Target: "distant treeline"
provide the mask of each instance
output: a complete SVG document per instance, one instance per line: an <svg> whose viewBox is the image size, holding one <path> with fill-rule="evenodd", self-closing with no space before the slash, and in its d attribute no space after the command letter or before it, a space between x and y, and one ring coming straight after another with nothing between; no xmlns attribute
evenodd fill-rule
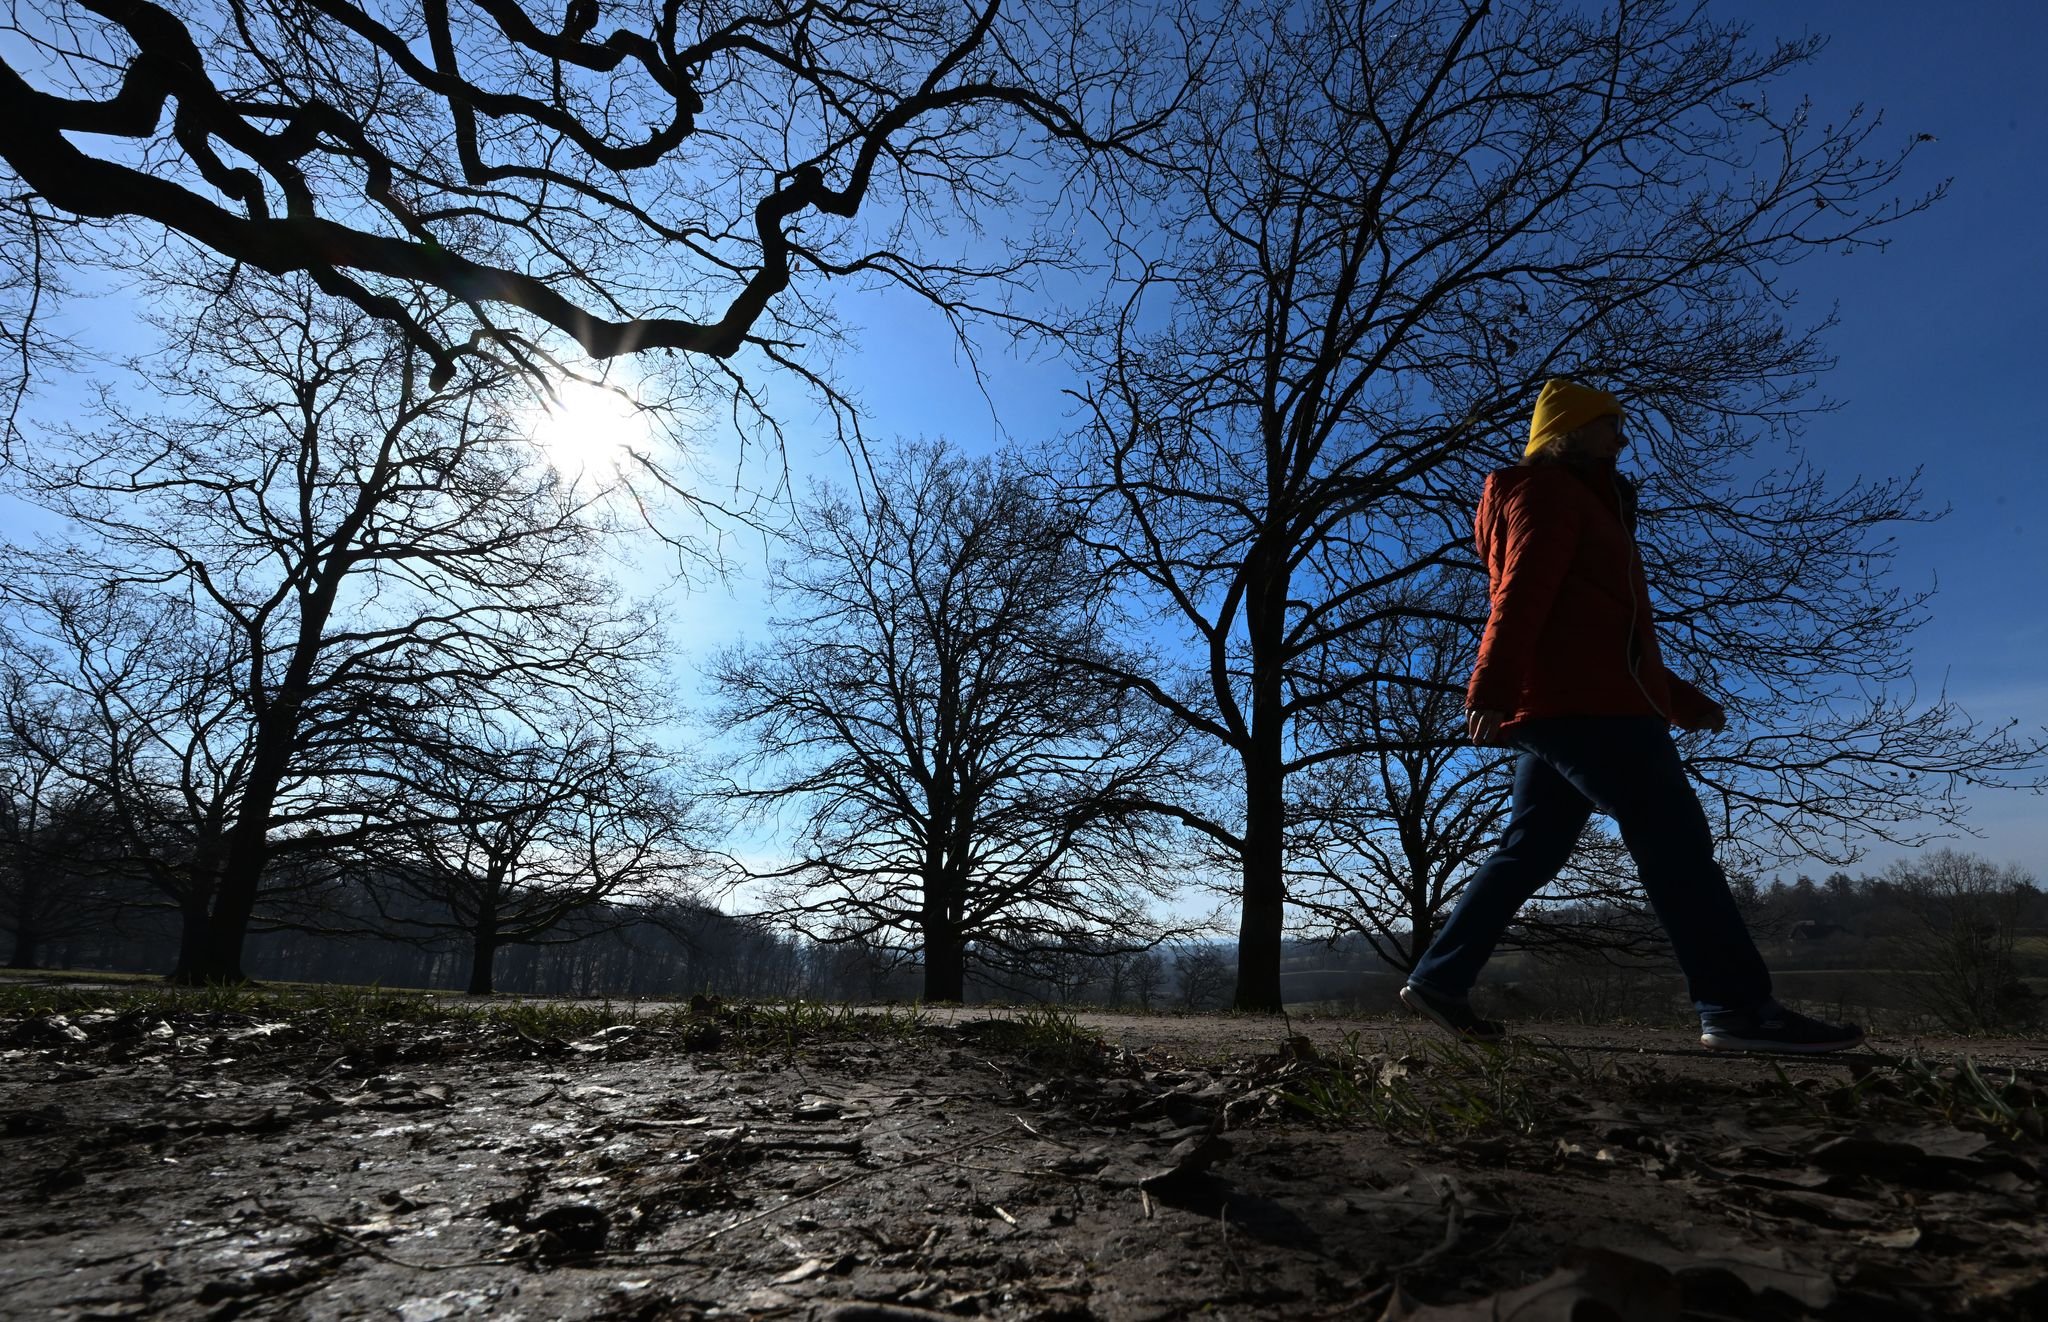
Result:
<svg viewBox="0 0 2048 1322"><path fill-rule="evenodd" d="M1937 853L1919 868L1736 887L1784 997L1891 1030L2013 1031L2039 1024L2048 983L2048 896L2017 874L1963 854ZM600 905L577 912L535 941L495 951L495 986L504 993L570 997L665 998L708 992L738 997L912 1002L924 984L915 956L860 940L819 943L695 901L666 904ZM1576 904L1534 909L1480 991L1503 1011L1529 1018L1584 1022L1683 1022L1688 1011L1681 980L1653 920L1627 907ZM268 915L250 941L249 972L258 979L459 990L469 981L473 946L458 934L407 932L409 914L370 903L371 890L330 886L300 897L293 912ZM1226 942L1181 940L1134 952L1043 951L1030 966L1006 977L970 975L965 1002L1061 1002L1164 1012L1219 1009L1229 1003L1236 951ZM71 922L39 951L45 967L156 973L176 937L176 914L105 883L75 896ZM1373 1012L1389 1008L1404 972L1356 936L1287 942L1282 985L1292 1006Z"/></svg>

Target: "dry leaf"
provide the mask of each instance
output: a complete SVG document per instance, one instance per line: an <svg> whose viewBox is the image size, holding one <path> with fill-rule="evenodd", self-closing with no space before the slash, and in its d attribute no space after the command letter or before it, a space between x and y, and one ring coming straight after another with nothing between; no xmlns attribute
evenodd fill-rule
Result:
<svg viewBox="0 0 2048 1322"><path fill-rule="evenodd" d="M1921 1238L1921 1231L1916 1227L1908 1227L1866 1236L1861 1239L1861 1243L1874 1247L1896 1250L1910 1250L1917 1246Z"/></svg>
<svg viewBox="0 0 2048 1322"><path fill-rule="evenodd" d="M1634 1255L1672 1271L1687 1289L1702 1288L1715 1293L1715 1278L1736 1285L1753 1297L1772 1292L1794 1300L1811 1311L1825 1311L1834 1301L1836 1289L1832 1275L1805 1269L1797 1265L1781 1250L1744 1246L1730 1240L1717 1247L1698 1247L1688 1250L1643 1247L1630 1250Z"/></svg>
<svg viewBox="0 0 2048 1322"><path fill-rule="evenodd" d="M1539 1282L1464 1303L1438 1306L1417 1305L1398 1290L1380 1322L1594 1322L1680 1322L1681 1294L1676 1278L1657 1265L1609 1250L1582 1248L1568 1252L1564 1265Z"/></svg>
<svg viewBox="0 0 2048 1322"><path fill-rule="evenodd" d="M811 1258L798 1266L773 1279L770 1284L776 1286L786 1286L802 1283L826 1274L830 1269L830 1261L820 1258Z"/></svg>

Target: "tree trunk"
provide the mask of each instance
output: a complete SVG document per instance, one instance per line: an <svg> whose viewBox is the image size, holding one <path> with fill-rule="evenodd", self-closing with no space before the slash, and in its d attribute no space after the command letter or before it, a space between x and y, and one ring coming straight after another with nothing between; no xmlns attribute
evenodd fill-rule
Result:
<svg viewBox="0 0 2048 1322"><path fill-rule="evenodd" d="M177 979L189 985L239 984L249 981L242 968L243 947L253 910L253 889L245 903L238 893L229 894L224 884L224 894L213 912L202 919L200 936L189 963L181 950L181 968L185 972Z"/></svg>
<svg viewBox="0 0 2048 1322"><path fill-rule="evenodd" d="M171 981L185 985L203 985L206 981L203 972L210 931L210 921L205 890L195 887L180 898L180 944L176 962L169 976Z"/></svg>
<svg viewBox="0 0 2048 1322"><path fill-rule="evenodd" d="M25 917L16 924L14 936L14 948L7 967L15 969L37 969L40 952L40 938L33 921Z"/></svg>
<svg viewBox="0 0 2048 1322"><path fill-rule="evenodd" d="M927 923L924 933L924 959L925 967L923 999L931 1003L960 1003L964 998L965 941L945 923Z"/></svg>
<svg viewBox="0 0 2048 1322"><path fill-rule="evenodd" d="M260 755L254 766L241 806L241 815L227 841L226 855L218 878L199 963L189 981L195 984L238 983L248 981L242 969L243 949L269 853L268 828L277 788L285 767L281 758L273 767Z"/></svg>
<svg viewBox="0 0 2048 1322"><path fill-rule="evenodd" d="M19 847L14 851L13 866L18 884L15 894L13 921L14 945L7 968L32 969L37 967L41 943L37 914L42 903L41 882L42 869L38 851L31 847Z"/></svg>
<svg viewBox="0 0 2048 1322"><path fill-rule="evenodd" d="M494 962L497 942L494 928L480 925L473 934L473 946L472 963L467 989L469 995L491 995L494 990Z"/></svg>
<svg viewBox="0 0 2048 1322"><path fill-rule="evenodd" d="M1247 757L1247 812L1242 874L1243 888L1234 1009L1247 1012L1276 1013L1282 1009L1280 970L1284 913L1284 855L1282 783L1276 750L1269 766L1258 767Z"/></svg>
<svg viewBox="0 0 2048 1322"><path fill-rule="evenodd" d="M1396 950L1402 957L1402 972L1411 971L1433 941L1438 927L1438 916L1429 904L1429 879L1418 872L1411 877L1412 888L1409 893L1408 913L1410 928L1405 947Z"/></svg>
<svg viewBox="0 0 2048 1322"><path fill-rule="evenodd" d="M270 854L269 833L279 788L290 768L312 667L320 651L322 633L340 581L330 564L299 622L298 635L282 680L269 708L259 712L254 733L255 748L237 819L227 841L225 855L216 884L202 981L236 983L247 981L241 966L243 947Z"/></svg>
<svg viewBox="0 0 2048 1322"><path fill-rule="evenodd" d="M1234 1009L1247 1012L1276 1013L1282 1010L1280 971L1285 892L1284 769L1284 707L1283 668L1288 577L1282 569L1263 573L1254 567L1246 614L1251 660L1250 722L1241 762L1245 771L1246 824L1242 862L1243 888Z"/></svg>
<svg viewBox="0 0 2048 1322"><path fill-rule="evenodd" d="M920 924L925 968L923 998L924 1002L960 1004L964 1001L965 944L960 929L958 897L964 894L964 881L949 864L964 855L965 824L959 818L951 768L943 758L935 758L933 785L928 800L930 814L923 871ZM943 731L954 718L951 706L953 691L949 682L942 682L940 723Z"/></svg>
<svg viewBox="0 0 2048 1322"><path fill-rule="evenodd" d="M471 923L472 961L467 990L468 995L491 995L494 991L494 962L500 940L497 902L505 895L506 873L503 862L494 861L484 875L476 893L477 906Z"/></svg>

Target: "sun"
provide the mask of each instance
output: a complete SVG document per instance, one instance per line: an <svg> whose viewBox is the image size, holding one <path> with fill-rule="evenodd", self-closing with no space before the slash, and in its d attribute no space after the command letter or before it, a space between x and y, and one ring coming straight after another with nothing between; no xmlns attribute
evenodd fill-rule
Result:
<svg viewBox="0 0 2048 1322"><path fill-rule="evenodd" d="M556 384L553 399L540 400L528 417L531 436L543 461L569 482L589 480L603 485L615 479L634 454L647 452L651 433L647 414L630 392L615 386L602 386L571 379Z"/></svg>

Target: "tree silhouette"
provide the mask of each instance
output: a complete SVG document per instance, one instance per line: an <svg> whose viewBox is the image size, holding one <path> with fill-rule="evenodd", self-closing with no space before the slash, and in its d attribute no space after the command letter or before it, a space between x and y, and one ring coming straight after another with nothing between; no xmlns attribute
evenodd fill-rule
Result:
<svg viewBox="0 0 2048 1322"><path fill-rule="evenodd" d="M2038 1013L2035 997L2019 977L2017 941L2038 896L2033 877L2021 867L1942 847L1917 858L1896 860L1880 874L1900 919L1898 933L1885 945L1899 966L1919 974L1908 979L1907 994L1947 1029L1962 1033L1995 1032L2025 1026Z"/></svg>
<svg viewBox="0 0 2048 1322"><path fill-rule="evenodd" d="M0 676L0 821L0 929L13 939L8 968L37 968L50 945L112 925L118 919L124 873L118 826L111 806L66 770L71 741L61 718L46 705L48 699L18 671Z"/></svg>
<svg viewBox="0 0 2048 1322"><path fill-rule="evenodd" d="M725 652L710 673L722 701L717 722L750 740L757 779L738 793L759 805L791 805L803 813L797 860L770 874L772 910L819 940L912 943L922 954L927 999L961 1000L969 952L986 968L1015 969L1037 958L1141 948L1153 942L1142 903L1169 884L1151 854L1156 828L1148 811L1164 777L1166 744L1118 688L1098 679L1076 658L1108 654L1098 615L1102 594L1064 523L1013 465L963 459L940 443L906 446L882 470L864 508L826 491L804 509L771 581L782 609L766 642Z"/></svg>
<svg viewBox="0 0 2048 1322"><path fill-rule="evenodd" d="M688 844L685 802L667 783L663 756L631 735L654 707L646 693L628 684L600 711L574 725L521 729L508 713L437 732L399 758L413 818L404 828L375 837L363 858L366 883L401 931L457 933L468 942L471 960L467 991L480 996L494 991L493 964L501 948L578 940L590 935L592 919L622 922L680 897L697 859Z"/></svg>
<svg viewBox="0 0 2048 1322"><path fill-rule="evenodd" d="M636 665L654 649L651 630L596 568L610 518L602 491L563 479L504 412L503 374L468 375L446 390L427 387L410 348L303 284L285 292L231 280L196 319L178 326L180 350L153 378L175 409L148 415L112 406L107 427L73 432L27 467L27 493L67 522L68 541L7 549L8 593L43 665L42 679L70 692L82 732L81 776L126 812L140 857L177 838L177 856L150 864L184 909L188 930L175 975L186 981L239 980L241 948L267 881L301 875L276 865L346 845L406 811L392 767L424 709L547 711L601 696L620 668Z"/></svg>
<svg viewBox="0 0 2048 1322"><path fill-rule="evenodd" d="M12 669L38 696L40 719L15 723L12 732L22 746L105 806L119 872L176 911L180 922L174 976L205 967L220 866L249 770L249 747L231 679L241 655L231 632L199 611L190 599L132 579L68 580L57 553L45 560L9 547L4 593L13 609L5 636ZM306 838L299 832L271 843L271 852L288 854Z"/></svg>
<svg viewBox="0 0 2048 1322"><path fill-rule="evenodd" d="M724 363L746 348L793 368L832 319L806 286L844 277L895 283L961 317L1005 317L986 286L1024 288L1034 267L1064 260L1061 247L1023 225L982 260L928 250L949 220L1013 217L1030 205L1017 176L1038 168L1058 174L1063 153L1129 149L1157 120L1134 76L1141 41L1156 49L1162 34L1070 0L1015 6L912 0L873 7L757 1L601 8L581 0L548 14L511 0L432 0L387 7L342 0L212 0L172 7L141 0L62 0L16 9L0 74L0 156L47 217L132 222L269 274L302 273L325 293L399 329L442 387L462 354L489 350L537 368L565 344L592 360L657 349Z"/></svg>

